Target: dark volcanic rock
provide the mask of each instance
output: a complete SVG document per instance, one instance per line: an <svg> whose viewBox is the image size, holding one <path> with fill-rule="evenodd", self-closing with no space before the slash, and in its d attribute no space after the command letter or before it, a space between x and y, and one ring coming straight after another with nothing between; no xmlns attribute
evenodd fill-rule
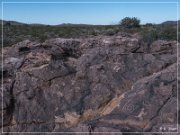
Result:
<svg viewBox="0 0 180 135"><path fill-rule="evenodd" d="M3 107L3 132L69 132L85 132L90 134L99 132L111 132L112 135L116 132L120 134L125 134L122 132L176 132L177 112L177 57L176 42L158 41L154 42L150 47L140 41L136 36L128 35L118 35L120 36L102 37L98 37L86 39L52 39L47 41L42 44L26 40L11 47L4 48L3 71Z"/></svg>

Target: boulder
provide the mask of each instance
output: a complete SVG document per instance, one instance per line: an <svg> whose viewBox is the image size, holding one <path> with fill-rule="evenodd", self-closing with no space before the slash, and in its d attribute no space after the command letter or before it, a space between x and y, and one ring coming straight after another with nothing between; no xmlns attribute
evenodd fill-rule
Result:
<svg viewBox="0 0 180 135"><path fill-rule="evenodd" d="M34 42L27 40L14 45L10 47L4 48L3 69L1 74L3 78L3 96L1 101L3 106L2 114L3 112L3 131L8 133L13 132L67 132L70 134L76 132L82 132L91 134L96 133L111 132L110 135L117 133L122 134L125 132L176 132L177 112L177 80L177 44L173 41L154 41L147 52L147 46L134 35L126 34L122 34L111 36L98 36L93 38L79 39L67 39L59 38L47 40L43 43Z"/></svg>

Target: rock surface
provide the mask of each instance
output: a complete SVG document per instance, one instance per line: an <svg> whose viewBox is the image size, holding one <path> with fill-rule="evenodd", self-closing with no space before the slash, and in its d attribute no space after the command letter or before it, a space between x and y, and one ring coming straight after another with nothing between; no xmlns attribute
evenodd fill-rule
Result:
<svg viewBox="0 0 180 135"><path fill-rule="evenodd" d="M48 40L41 44L36 42L32 42L27 40L3 49L3 94L3 107L3 112L3 132L69 132L85 132L89 134L96 132L111 132L112 135L116 132L123 135L127 132L176 132L177 130L177 83L177 46L176 42L158 41L154 42L150 47L140 41L136 36L123 34L115 36L101 36L93 38L83 39L64 39L60 38Z"/></svg>

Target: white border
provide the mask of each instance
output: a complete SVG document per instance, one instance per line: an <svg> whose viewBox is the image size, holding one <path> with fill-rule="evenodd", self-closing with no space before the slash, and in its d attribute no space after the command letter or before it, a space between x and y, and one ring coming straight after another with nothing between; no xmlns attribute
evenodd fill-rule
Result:
<svg viewBox="0 0 180 135"><path fill-rule="evenodd" d="M53 134L58 133L62 134L63 133L90 133L88 132L3 132L3 17L4 19L3 12L3 5L6 4L39 4L176 4L177 6L177 132L93 132L93 134L100 133L108 134L111 133L136 133L134 134L139 133L144 134L153 133L151 134L155 133L162 134L162 133L167 134L175 134L179 133L178 124L178 115L179 117L178 111L179 105L178 96L179 98L178 89L178 77L179 79L178 72L178 61L179 55L178 57L179 52L178 47L178 29L179 31L178 25L179 15L178 17L179 5L179 1L175 2L149 2L151 1L143 2L110 2L7 2L3 1L1 2L2 14L2 47L2 64L2 78L1 76L2 82L2 115L2 132L0 133L9 133L9 134L13 133L17 134L18 133L22 133L27 134L31 133L35 134L48 133Z"/></svg>

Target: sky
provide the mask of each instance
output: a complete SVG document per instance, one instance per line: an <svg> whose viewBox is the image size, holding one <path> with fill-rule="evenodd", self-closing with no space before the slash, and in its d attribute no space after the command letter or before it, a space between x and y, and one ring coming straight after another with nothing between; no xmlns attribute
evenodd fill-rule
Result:
<svg viewBox="0 0 180 135"><path fill-rule="evenodd" d="M52 0L12 0L4 0L3 7L3 11L1 6L1 19L17 21L27 23L37 23L54 25L59 24L65 23L84 24L99 24L101 25L116 24L125 17L136 17L141 20L141 24L150 23L160 23L169 20L177 20L177 3L129 3L132 2L176 2L179 0L120 0L88 0L66 0L62 1L58 0L53 0L53 2L74 2L72 3L5 3L8 2L16 2L14 1L23 2L52 2ZM96 3L98 2L130 2L128 3ZM85 3L86 2L92 2L90 3ZM83 1L84 3L79 3ZM3 12L3 18L2 16ZM178 18L179 20L179 15Z"/></svg>

